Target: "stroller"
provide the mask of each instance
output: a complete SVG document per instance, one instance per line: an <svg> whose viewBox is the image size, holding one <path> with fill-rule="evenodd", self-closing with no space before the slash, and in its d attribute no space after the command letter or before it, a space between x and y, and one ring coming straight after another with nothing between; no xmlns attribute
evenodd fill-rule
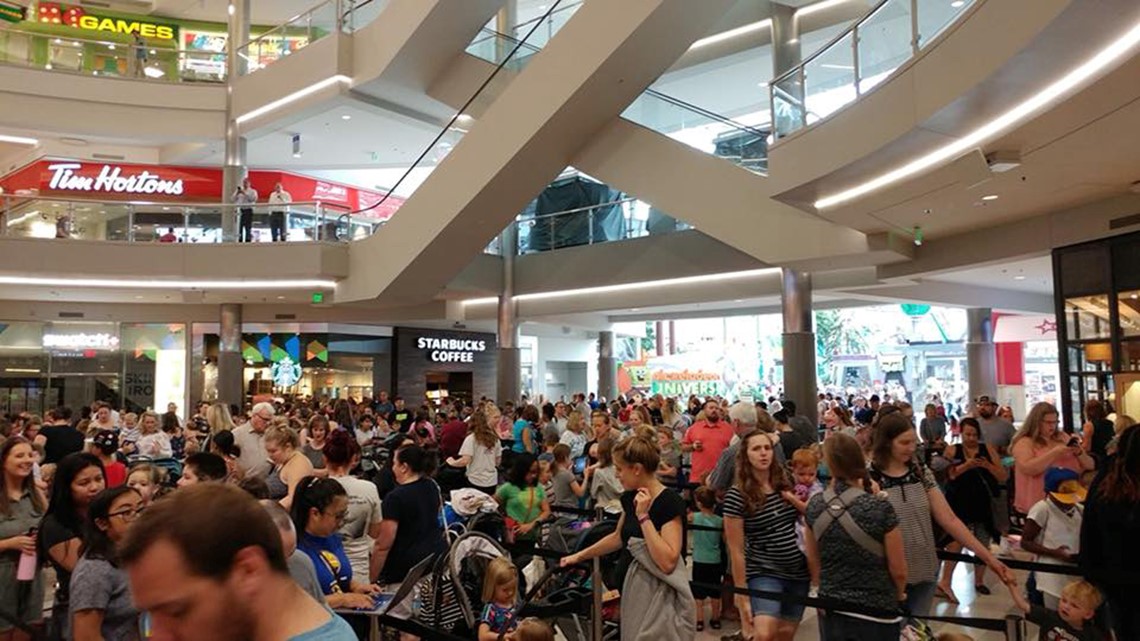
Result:
<svg viewBox="0 0 1140 641"><path fill-rule="evenodd" d="M447 553L439 556L421 590L422 607L417 616L421 623L434 629L446 631L459 636L473 637L477 629L478 618L484 605L481 598L483 578L490 562L507 554L506 550L491 538L479 532L471 531L459 535L452 543Z"/></svg>
<svg viewBox="0 0 1140 641"><path fill-rule="evenodd" d="M548 589L546 600L552 603L563 603L577 597L579 606L575 609L566 607L560 612L542 613L554 618L554 622L568 641L589 641L590 637L592 589L591 570L586 566L577 566L560 573ZM591 546L615 531L618 521L604 520L583 527L555 528L548 541L549 547L568 553L577 552ZM600 558L602 589L620 589L621 563L621 551ZM620 637L617 607L606 605L603 609L603 639L611 641ZM538 612L533 616L543 616Z"/></svg>

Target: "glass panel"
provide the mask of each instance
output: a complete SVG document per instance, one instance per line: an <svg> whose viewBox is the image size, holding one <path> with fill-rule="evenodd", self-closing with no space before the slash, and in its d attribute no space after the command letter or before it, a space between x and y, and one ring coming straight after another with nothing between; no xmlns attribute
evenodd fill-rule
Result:
<svg viewBox="0 0 1140 641"><path fill-rule="evenodd" d="M917 0L917 9L919 32L919 47L924 48L947 26L956 20L960 14L967 10L974 0Z"/></svg>
<svg viewBox="0 0 1140 641"><path fill-rule="evenodd" d="M223 241L223 216L220 208L187 208L189 223L186 232L187 242L196 243L218 243Z"/></svg>
<svg viewBox="0 0 1140 641"><path fill-rule="evenodd" d="M1067 336L1068 340L1106 339L1110 337L1111 331L1109 319L1108 295L1098 295L1065 299L1065 310L1067 325Z"/></svg>
<svg viewBox="0 0 1140 641"><path fill-rule="evenodd" d="M1116 368L1119 371L1140 371L1140 341L1136 340L1129 340L1121 342L1121 361L1120 366Z"/></svg>
<svg viewBox="0 0 1140 641"><path fill-rule="evenodd" d="M1140 290L1128 291L1118 293L1118 304L1117 308L1119 320L1121 335L1127 337L1133 337L1140 336Z"/></svg>
<svg viewBox="0 0 1140 641"><path fill-rule="evenodd" d="M336 31L338 23L337 9L338 3L333 0L327 0L284 24L258 35L249 42L238 47L237 55L242 56L246 62L245 74L252 73L273 63Z"/></svg>
<svg viewBox="0 0 1140 641"><path fill-rule="evenodd" d="M773 107L772 119L777 138L789 134L805 126L805 114L803 108L803 91L798 75L794 73L778 80L772 85Z"/></svg>
<svg viewBox="0 0 1140 641"><path fill-rule="evenodd" d="M858 25L858 34L860 91L865 92L880 83L912 55L912 41L911 0L887 0L879 9Z"/></svg>
<svg viewBox="0 0 1140 641"><path fill-rule="evenodd" d="M1111 343L1106 342L1091 343L1072 345L1068 346L1069 360L1068 366L1070 372L1102 372L1110 370Z"/></svg>
<svg viewBox="0 0 1140 641"><path fill-rule="evenodd" d="M698 150L726 159L743 168L762 173L767 170L767 139L770 131L763 127L749 127L736 123L729 119L700 109L654 91L648 91L640 96L623 112L622 117L670 137Z"/></svg>
<svg viewBox="0 0 1140 641"><path fill-rule="evenodd" d="M855 82L855 65L853 43L855 33L849 32L805 64L804 91L809 124L823 118L856 99Z"/></svg>

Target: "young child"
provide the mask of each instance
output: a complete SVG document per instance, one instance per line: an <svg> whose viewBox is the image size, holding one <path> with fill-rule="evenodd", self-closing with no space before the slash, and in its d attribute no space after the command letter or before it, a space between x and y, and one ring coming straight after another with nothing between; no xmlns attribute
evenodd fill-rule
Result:
<svg viewBox="0 0 1140 641"><path fill-rule="evenodd" d="M553 434L545 434L543 442L543 452L537 456L540 462L552 462L554 459L554 449L560 442L559 437Z"/></svg>
<svg viewBox="0 0 1140 641"><path fill-rule="evenodd" d="M139 492L143 499L144 505L149 505L154 500L160 497L163 492L163 485L166 475L163 469L149 463L143 463L134 465L128 472L127 485Z"/></svg>
<svg viewBox="0 0 1140 641"><path fill-rule="evenodd" d="M677 480L677 473L681 463L680 451L674 440L672 428L665 426L659 426L656 430L656 440L661 453L660 462L657 473L658 479L663 483L667 485L675 484Z"/></svg>
<svg viewBox="0 0 1140 641"><path fill-rule="evenodd" d="M482 599L485 604L480 617L478 627L478 641L497 641L500 634L511 635L519 626L516 616L516 610L518 603L518 571L509 558L504 556L495 559L488 565L483 584Z"/></svg>
<svg viewBox="0 0 1140 641"><path fill-rule="evenodd" d="M1079 482L1077 472L1062 468L1051 468L1046 471L1044 482L1046 497L1032 506L1028 513L1023 532L1021 546L1025 551L1037 554L1038 561L1074 564L1079 550L1083 513L1080 503L1084 500L1086 492ZM1058 610L1062 591L1066 586L1067 576L1051 573L1035 573L1037 588L1043 594L1045 607Z"/></svg>
<svg viewBox="0 0 1140 641"><path fill-rule="evenodd" d="M119 447L118 435L113 430L97 430L96 434L91 438L89 451L97 456L103 464L105 472L106 487L111 488L123 485L127 480L127 468L115 455Z"/></svg>
<svg viewBox="0 0 1140 641"><path fill-rule="evenodd" d="M538 460L539 468L538 484L542 486L546 496L551 496L553 492L553 478L554 472L552 460Z"/></svg>
<svg viewBox="0 0 1140 641"><path fill-rule="evenodd" d="M548 496L552 497L552 505L575 508L579 507L580 499L588 493L584 482L580 483L573 472L570 446L559 442L553 449L554 458L551 464L552 487L553 491Z"/></svg>
<svg viewBox="0 0 1140 641"><path fill-rule="evenodd" d="M722 581L722 555L723 519L715 514L716 493L711 487L701 486L694 493L699 512L691 514L691 523L702 528L714 528L718 531L694 529L692 533L692 577L694 582L719 587ZM704 602L711 602L710 628L718 631L721 627L721 592L719 588L699 586L693 585L692 590L695 601L696 631L704 631Z"/></svg>
<svg viewBox="0 0 1140 641"><path fill-rule="evenodd" d="M1009 585L1010 592L1017 607L1025 613L1027 620L1039 626L1038 641L1070 640L1075 641L1103 641L1104 637L1092 623L1092 619L1104 599L1097 588L1084 580L1072 581L1063 587L1058 609L1031 605L1021 593L1016 585Z"/></svg>
<svg viewBox="0 0 1140 641"><path fill-rule="evenodd" d="M793 481L794 485L792 491L784 493L784 498L800 511L801 515L805 512L808 500L814 495L823 491L823 487L817 476L819 464L819 455L811 448L802 448L794 452L790 463L793 473ZM804 544L804 520L802 515L796 525L797 540L802 551Z"/></svg>
<svg viewBox="0 0 1140 641"><path fill-rule="evenodd" d="M513 634L508 636L508 641L555 641L554 632L550 625L539 619L531 617L523 620Z"/></svg>

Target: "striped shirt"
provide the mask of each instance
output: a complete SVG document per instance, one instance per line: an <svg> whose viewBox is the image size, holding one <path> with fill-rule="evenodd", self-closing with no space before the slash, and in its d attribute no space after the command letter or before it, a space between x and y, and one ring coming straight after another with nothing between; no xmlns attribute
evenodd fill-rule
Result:
<svg viewBox="0 0 1140 641"><path fill-rule="evenodd" d="M889 500L897 515L904 545L908 571L907 584L914 584L937 580L939 567L932 524L932 514L927 491L938 486L929 468L912 467L904 476L893 477L872 466L869 474L887 494Z"/></svg>
<svg viewBox="0 0 1140 641"><path fill-rule="evenodd" d="M748 579L760 576L770 576L784 579L805 580L809 578L804 554L798 545L795 526L800 513L777 493L773 492L766 495L763 507L748 516L741 490L734 486L728 492L724 501L723 517L743 519L745 544L746 575Z"/></svg>

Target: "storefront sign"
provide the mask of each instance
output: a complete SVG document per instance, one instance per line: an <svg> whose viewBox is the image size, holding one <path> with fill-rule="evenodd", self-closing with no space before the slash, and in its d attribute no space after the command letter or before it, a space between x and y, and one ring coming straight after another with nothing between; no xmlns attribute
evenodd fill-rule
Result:
<svg viewBox="0 0 1140 641"><path fill-rule="evenodd" d="M125 173L122 167L107 165L103 165L96 176L78 174L85 167L79 163L60 163L47 166L52 173L48 189L63 191L89 191L131 194L183 195L184 185L182 179L164 179L158 174L145 170L139 173Z"/></svg>
<svg viewBox="0 0 1140 641"><path fill-rule="evenodd" d="M663 371L659 370L652 373L651 393L672 397L686 397L692 395L705 397L722 393L723 389L721 374L703 371Z"/></svg>
<svg viewBox="0 0 1140 641"><path fill-rule="evenodd" d="M314 189L313 200L348 204L349 200L348 188L344 186L329 183L322 181L317 181Z"/></svg>
<svg viewBox="0 0 1140 641"><path fill-rule="evenodd" d="M474 363L475 352L482 352L486 350L486 341L482 340L450 339L430 337L419 337L416 344L418 349L430 352L428 356L431 361L443 363Z"/></svg>
<svg viewBox="0 0 1140 641"><path fill-rule="evenodd" d="M172 25L156 23L133 17L114 17L88 14L83 7L64 5L59 3L41 2L38 8L38 18L40 22L54 24L65 24L79 29L125 35L138 34L145 38L168 40L175 39L176 27Z"/></svg>
<svg viewBox="0 0 1140 641"><path fill-rule="evenodd" d="M113 334L102 333L54 334L44 333L42 344L45 349L80 350L88 349L105 350L118 350L120 341L119 337Z"/></svg>
<svg viewBox="0 0 1140 641"><path fill-rule="evenodd" d="M23 21L26 17L26 8L5 2L0 2L0 20L13 23L17 23Z"/></svg>
<svg viewBox="0 0 1140 641"><path fill-rule="evenodd" d="M302 367L287 355L272 364L270 370L271 376L274 383L277 387L288 388L297 384L302 378Z"/></svg>

